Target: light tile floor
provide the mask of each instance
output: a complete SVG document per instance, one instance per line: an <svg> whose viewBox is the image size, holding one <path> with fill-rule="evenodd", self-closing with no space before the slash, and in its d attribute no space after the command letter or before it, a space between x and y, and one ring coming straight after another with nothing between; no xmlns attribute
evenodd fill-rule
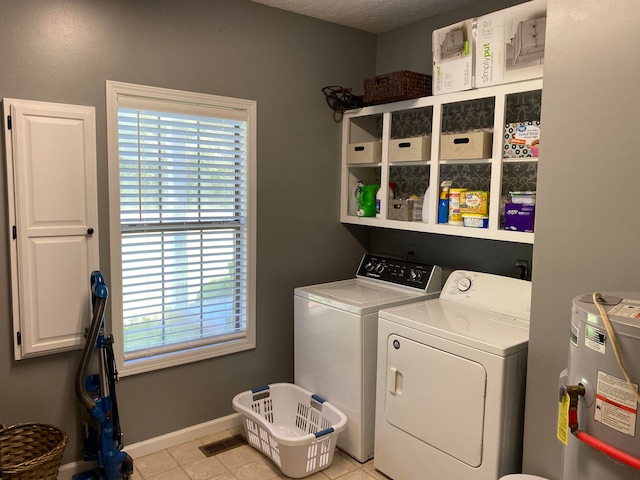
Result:
<svg viewBox="0 0 640 480"><path fill-rule="evenodd" d="M198 447L235 435L238 431L225 430L214 435L208 436L142 457L134 459L134 473L130 480L257 480L288 479L270 459L249 445L243 445L207 458ZM312 480L389 480L386 476L375 470L372 459L363 465L336 448L332 464L328 468L305 478Z"/></svg>

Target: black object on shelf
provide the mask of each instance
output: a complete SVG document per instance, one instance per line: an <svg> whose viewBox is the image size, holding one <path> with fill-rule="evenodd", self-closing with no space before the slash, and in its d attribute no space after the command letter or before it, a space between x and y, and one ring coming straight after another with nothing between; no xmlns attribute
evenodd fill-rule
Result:
<svg viewBox="0 0 640 480"><path fill-rule="evenodd" d="M338 86L327 86L322 89L329 107L334 111L333 116L335 122L339 123L342 119L344 111L350 109L360 108L364 106L364 103L362 97L351 93L352 89Z"/></svg>

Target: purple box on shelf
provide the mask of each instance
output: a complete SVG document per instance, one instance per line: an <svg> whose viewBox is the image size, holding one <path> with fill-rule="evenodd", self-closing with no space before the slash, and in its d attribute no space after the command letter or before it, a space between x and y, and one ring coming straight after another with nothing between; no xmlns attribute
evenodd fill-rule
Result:
<svg viewBox="0 0 640 480"><path fill-rule="evenodd" d="M508 203L505 205L504 228L506 230L518 231L525 232L534 232L535 205L523 204Z"/></svg>

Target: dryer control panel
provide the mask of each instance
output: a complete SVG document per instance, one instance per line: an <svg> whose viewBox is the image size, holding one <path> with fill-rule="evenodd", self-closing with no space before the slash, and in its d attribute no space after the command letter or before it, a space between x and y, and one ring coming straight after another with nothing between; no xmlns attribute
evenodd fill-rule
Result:
<svg viewBox="0 0 640 480"><path fill-rule="evenodd" d="M530 314L531 294L531 282L519 279L486 273L461 270L456 270L450 274L442 290L441 299L463 304L474 307L510 315L528 320Z"/></svg>
<svg viewBox="0 0 640 480"><path fill-rule="evenodd" d="M442 283L441 276L441 269L439 266L415 263L379 256L369 254L365 254L361 261L356 274L357 278L366 278L401 286L414 288L429 293L437 292L441 291Z"/></svg>

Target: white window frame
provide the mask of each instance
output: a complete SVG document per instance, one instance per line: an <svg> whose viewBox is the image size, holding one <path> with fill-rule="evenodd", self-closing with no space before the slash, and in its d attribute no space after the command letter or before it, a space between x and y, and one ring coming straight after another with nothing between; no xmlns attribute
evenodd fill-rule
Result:
<svg viewBox="0 0 640 480"><path fill-rule="evenodd" d="M106 278L109 289L109 297L116 364L120 376L126 376L160 369L252 349L256 347L255 297L256 243L256 146L257 106L255 101L240 99L111 81L106 81L109 206L110 246L110 278ZM226 109L247 119L247 235L246 336L237 338L144 358L125 359L124 346L122 260L121 213L120 208L120 163L118 131L118 107L121 102L131 103L135 101L152 105L155 101L170 102L189 113L191 109L196 109L212 107L217 110Z"/></svg>

